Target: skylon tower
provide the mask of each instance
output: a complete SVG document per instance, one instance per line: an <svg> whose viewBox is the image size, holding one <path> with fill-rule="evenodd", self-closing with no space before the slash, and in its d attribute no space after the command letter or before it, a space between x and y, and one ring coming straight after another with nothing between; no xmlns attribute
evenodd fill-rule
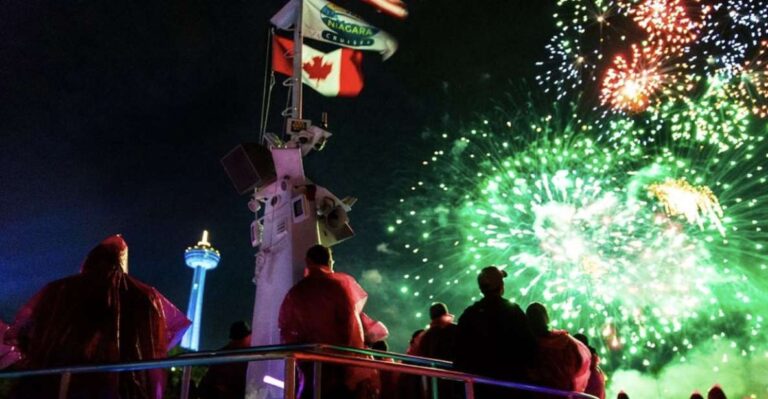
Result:
<svg viewBox="0 0 768 399"><path fill-rule="evenodd" d="M199 341L205 280L207 271L216 268L220 260L220 255L219 251L212 247L208 240L208 231L204 231L201 240L194 246L187 248L185 252L185 261L187 266L194 269L194 273L187 312L187 316L192 322L192 324L183 337L181 344L182 347L190 350L197 351L199 347Z"/></svg>

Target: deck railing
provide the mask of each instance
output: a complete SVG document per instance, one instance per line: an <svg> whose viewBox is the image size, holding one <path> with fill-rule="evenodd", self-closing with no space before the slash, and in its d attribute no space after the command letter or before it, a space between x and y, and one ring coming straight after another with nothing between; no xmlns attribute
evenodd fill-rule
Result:
<svg viewBox="0 0 768 399"><path fill-rule="evenodd" d="M507 388L515 390L552 395L565 398L584 399L597 399L593 396L584 393L564 391L537 386L493 379L451 370L452 362L388 352L317 344L306 345L288 345L264 346L222 351L207 351L184 354L169 358L125 363L63 367L33 370L15 371L0 371L0 379L18 378L57 374L61 375L59 399L66 399L70 377L75 373L117 372L175 367L188 369L194 366L207 366L226 363L274 360L285 360L284 399L295 399L297 394L296 377L297 362L312 362L314 366L313 391L316 399L320 398L321 389L319 376L324 363L370 368L420 376L431 381L431 396L438 398L437 379L456 381L464 384L465 399L475 399L475 385L481 384ZM382 358L394 359L400 363L373 359ZM371 357L365 358L359 355Z"/></svg>

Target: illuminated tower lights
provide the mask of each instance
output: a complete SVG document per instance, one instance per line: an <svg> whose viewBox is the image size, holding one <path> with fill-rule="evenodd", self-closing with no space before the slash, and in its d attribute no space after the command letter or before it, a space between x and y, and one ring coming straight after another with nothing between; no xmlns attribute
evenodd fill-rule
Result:
<svg viewBox="0 0 768 399"><path fill-rule="evenodd" d="M183 336L181 344L182 347L190 350L197 351L199 347L199 340L202 315L202 309L206 272L217 267L220 260L220 255L219 251L212 247L208 240L208 231L203 231L202 239L194 246L190 247L185 250L185 261L187 266L194 269L194 273L187 312L187 316L193 323Z"/></svg>

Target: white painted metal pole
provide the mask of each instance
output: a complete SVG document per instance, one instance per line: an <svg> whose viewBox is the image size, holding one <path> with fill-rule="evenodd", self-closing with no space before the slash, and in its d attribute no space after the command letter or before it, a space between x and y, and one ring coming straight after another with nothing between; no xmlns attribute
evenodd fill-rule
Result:
<svg viewBox="0 0 768 399"><path fill-rule="evenodd" d="M180 399L189 399L190 395L190 389L191 379L192 367L190 366L183 367L181 387L181 395Z"/></svg>

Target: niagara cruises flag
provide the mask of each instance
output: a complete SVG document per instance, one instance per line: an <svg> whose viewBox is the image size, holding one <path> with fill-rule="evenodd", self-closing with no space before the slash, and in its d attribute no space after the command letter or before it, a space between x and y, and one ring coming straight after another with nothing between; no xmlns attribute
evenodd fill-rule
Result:
<svg viewBox="0 0 768 399"><path fill-rule="evenodd" d="M397 42L391 35L368 23L340 6L324 0L303 0L302 28L303 36L341 46L359 50L380 52L386 61L397 49Z"/></svg>
<svg viewBox="0 0 768 399"><path fill-rule="evenodd" d="M335 97L333 96L352 97L357 96L363 88L363 78L361 70L362 54L361 52L345 48L340 48L329 53L324 53L305 44L302 48L302 82L324 96ZM272 66L274 71L291 77L293 73L293 40L275 35L273 39L272 56Z"/></svg>

